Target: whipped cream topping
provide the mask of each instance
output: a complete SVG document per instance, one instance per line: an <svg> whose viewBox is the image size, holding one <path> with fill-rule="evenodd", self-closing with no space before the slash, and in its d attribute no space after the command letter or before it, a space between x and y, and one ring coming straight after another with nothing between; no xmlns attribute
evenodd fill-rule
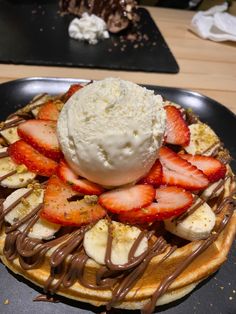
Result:
<svg viewBox="0 0 236 314"><path fill-rule="evenodd" d="M69 26L68 32L70 37L79 40L86 41L90 44L97 44L100 39L104 39L109 38L109 33L108 33L106 24L103 19L102 19L94 14L90 15L87 13L83 13L82 17L80 18L76 18L72 20Z"/></svg>

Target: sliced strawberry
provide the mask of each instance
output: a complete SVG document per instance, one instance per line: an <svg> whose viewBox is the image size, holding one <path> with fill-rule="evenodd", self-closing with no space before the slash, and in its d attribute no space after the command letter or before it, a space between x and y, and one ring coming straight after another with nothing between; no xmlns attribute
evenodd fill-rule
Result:
<svg viewBox="0 0 236 314"><path fill-rule="evenodd" d="M58 175L61 180L66 183L70 184L71 188L76 191L83 194L92 195L100 195L104 190L104 188L97 184L82 178L79 178L71 169L67 164L66 162L62 160L59 165L57 172Z"/></svg>
<svg viewBox="0 0 236 314"><path fill-rule="evenodd" d="M74 84L72 85L71 85L69 89L62 97L62 101L65 102L76 92L80 89L84 87L83 85L79 84Z"/></svg>
<svg viewBox="0 0 236 314"><path fill-rule="evenodd" d="M61 101L57 100L58 101L49 100L49 101L45 103L41 106L37 115L37 119L44 120L48 120L57 121L63 104Z"/></svg>
<svg viewBox="0 0 236 314"><path fill-rule="evenodd" d="M208 178L210 182L214 182L219 180L220 179L225 177L226 171L226 166L220 162L220 161L213 157L208 156L196 155L185 154L181 154L180 156L202 171Z"/></svg>
<svg viewBox="0 0 236 314"><path fill-rule="evenodd" d="M48 181L45 192L44 198L44 202L43 207L41 211L41 217L51 222L63 225L78 226L90 223L99 219L105 216L106 212L100 205L93 201L89 201L85 199L79 200L75 198L80 195L73 190L69 185L64 183L56 176L52 176Z"/></svg>
<svg viewBox="0 0 236 314"><path fill-rule="evenodd" d="M155 190L152 186L148 185L135 185L135 186L117 189L107 192L106 192L99 196L99 202L101 206L114 213L118 213L140 208L147 206L154 200L155 196Z"/></svg>
<svg viewBox="0 0 236 314"><path fill-rule="evenodd" d="M162 178L162 168L161 164L159 160L157 160L154 164L149 172L145 177L141 179L139 183L144 184L149 184L155 186L153 187L157 187L161 184Z"/></svg>
<svg viewBox="0 0 236 314"><path fill-rule="evenodd" d="M59 160L62 155L59 147L59 143L57 138L56 127L56 121L38 120L33 120L28 120L22 123L18 127L18 133L21 138L26 142L32 146L41 153L47 157L51 158L55 160Z"/></svg>
<svg viewBox="0 0 236 314"><path fill-rule="evenodd" d="M165 107L167 119L166 124L165 139L166 143L184 146L188 145L190 140L190 131L186 122L183 118L180 110L175 107L176 106L167 105Z"/></svg>
<svg viewBox="0 0 236 314"><path fill-rule="evenodd" d="M191 193L181 188L171 186L169 187L162 187L156 190L156 198L157 202L154 202L150 205L146 207L141 209L124 212L119 215L119 220L123 222L128 222L132 224L137 224L135 223L141 224L149 222L152 222L156 220L162 220L170 218L181 214L191 206L193 202L193 197Z"/></svg>
<svg viewBox="0 0 236 314"><path fill-rule="evenodd" d="M179 186L184 188L188 190L201 190L207 187L209 183L207 176L203 172L193 165L186 160L183 159L169 148L162 146L159 151L159 158L162 165L163 172L162 181L163 184Z"/></svg>
<svg viewBox="0 0 236 314"><path fill-rule="evenodd" d="M22 140L18 140L12 144L8 147L8 152L10 156L16 163L20 164L24 164L28 169L29 170L42 176L46 176L50 177L53 173L54 174L57 168L58 164L53 160L46 157L40 153L31 146Z"/></svg>

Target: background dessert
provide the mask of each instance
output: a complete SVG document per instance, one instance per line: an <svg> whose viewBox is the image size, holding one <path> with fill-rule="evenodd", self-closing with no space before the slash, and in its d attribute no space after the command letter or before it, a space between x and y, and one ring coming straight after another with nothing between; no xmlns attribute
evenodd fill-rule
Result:
<svg viewBox="0 0 236 314"><path fill-rule="evenodd" d="M136 1L130 0L121 1L117 0L108 1L100 0L102 1L92 0L85 1L71 0L60 0L59 4L61 12L66 12L74 14L80 16L84 13L94 14L102 18L107 24L108 30L113 33L121 32L120 31L127 28L129 24L138 19L136 11Z"/></svg>

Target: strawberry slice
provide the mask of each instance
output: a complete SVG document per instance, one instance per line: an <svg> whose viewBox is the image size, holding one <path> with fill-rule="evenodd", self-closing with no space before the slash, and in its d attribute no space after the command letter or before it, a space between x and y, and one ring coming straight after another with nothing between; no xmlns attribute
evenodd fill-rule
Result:
<svg viewBox="0 0 236 314"><path fill-rule="evenodd" d="M31 146L22 140L18 140L12 144L8 147L8 153L13 160L18 164L24 164L28 169L29 170L42 176L46 176L49 177L53 174L54 174L57 168L58 164L53 160L46 157L40 153Z"/></svg>
<svg viewBox="0 0 236 314"><path fill-rule="evenodd" d="M57 173L60 179L64 182L70 184L70 185L73 190L83 194L92 195L99 195L104 192L104 188L97 184L87 180L88 179L79 178L67 164L64 160L60 160L59 166L57 170Z"/></svg>
<svg viewBox="0 0 236 314"><path fill-rule="evenodd" d="M57 138L56 127L56 121L38 120L33 120L28 120L22 123L18 127L18 134L22 139L44 155L55 160L59 160L62 155L59 147L59 143Z"/></svg>
<svg viewBox="0 0 236 314"><path fill-rule="evenodd" d="M157 202L154 202L150 205L146 207L141 209L124 212L119 215L119 220L123 222L127 222L133 224L141 224L155 221L156 220L162 220L170 218L181 214L191 206L193 202L193 197L191 193L181 188L171 186L167 187L162 187L156 190L156 198Z"/></svg>
<svg viewBox="0 0 236 314"><path fill-rule="evenodd" d="M166 115L167 119L166 123L165 140L166 143L184 146L188 145L190 140L190 131L186 122L183 118L181 113L180 110L175 107L175 106L168 105L163 108L166 110Z"/></svg>
<svg viewBox="0 0 236 314"><path fill-rule="evenodd" d="M84 87L83 85L79 84L74 84L72 85L71 85L67 92L62 96L62 100L64 103L76 92L80 89Z"/></svg>
<svg viewBox="0 0 236 314"><path fill-rule="evenodd" d="M154 164L149 172L145 177L141 179L139 183L144 184L149 184L155 186L153 187L157 187L160 186L162 179L162 168L161 164L159 160L157 160Z"/></svg>
<svg viewBox="0 0 236 314"><path fill-rule="evenodd" d="M117 189L107 192L106 192L99 196L99 201L100 205L113 213L119 213L136 209L141 208L150 204L151 204L155 197L155 189L150 185L135 185L135 186Z"/></svg>
<svg viewBox="0 0 236 314"><path fill-rule="evenodd" d="M44 120L48 120L57 121L61 110L63 105L65 105L60 101L59 100L55 101L49 100L49 101L45 103L41 106L37 115L37 119Z"/></svg>
<svg viewBox="0 0 236 314"><path fill-rule="evenodd" d="M78 200L79 194L73 190L69 185L62 182L58 177L54 175L48 181L45 192L44 198L44 202L43 207L40 214L41 217L51 222L63 225L76 226L84 225L97 220L105 216L106 212L100 205L93 200L85 199Z"/></svg>
<svg viewBox="0 0 236 314"><path fill-rule="evenodd" d="M214 182L225 177L226 171L226 166L220 162L220 161L213 157L207 156L197 155L185 154L181 154L180 156L202 171L208 178L210 182Z"/></svg>
<svg viewBox="0 0 236 314"><path fill-rule="evenodd" d="M162 146L159 151L159 158L162 165L163 174L162 179L163 184L179 186L184 188L188 190L201 190L207 187L209 183L207 176L200 170L196 166L192 165L188 161L183 159L169 148Z"/></svg>

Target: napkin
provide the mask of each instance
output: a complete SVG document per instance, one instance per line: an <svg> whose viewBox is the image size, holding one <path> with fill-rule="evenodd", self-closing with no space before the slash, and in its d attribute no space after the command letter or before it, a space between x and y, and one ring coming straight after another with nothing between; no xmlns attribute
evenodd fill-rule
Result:
<svg viewBox="0 0 236 314"><path fill-rule="evenodd" d="M201 37L205 39L209 39L215 41L225 41L227 40L236 41L236 17L230 14L225 12L228 8L228 4L226 2L221 5L215 6L206 11L200 11L194 15L193 20L192 18L190 29L195 33Z"/></svg>

